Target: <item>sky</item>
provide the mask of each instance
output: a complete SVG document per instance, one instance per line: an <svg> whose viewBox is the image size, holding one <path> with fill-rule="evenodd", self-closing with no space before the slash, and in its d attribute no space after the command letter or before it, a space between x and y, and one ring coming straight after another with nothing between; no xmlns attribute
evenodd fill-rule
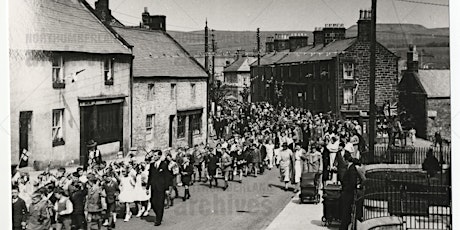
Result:
<svg viewBox="0 0 460 230"><path fill-rule="evenodd" d="M290 30L311 30L329 23L343 23L346 28L356 24L359 17L359 9L371 9L371 0L236 0L110 0L110 8L114 16L126 25L139 25L144 7L148 7L149 15L166 15L167 30L191 31L203 29L207 17L209 27L218 30L232 30L241 31L254 30L259 27L263 31ZM449 7L444 6L415 3L422 2L449 5L449 0L379 0L377 4L377 23L405 23L420 24L428 28L449 27ZM87 0L94 6L95 0Z"/></svg>

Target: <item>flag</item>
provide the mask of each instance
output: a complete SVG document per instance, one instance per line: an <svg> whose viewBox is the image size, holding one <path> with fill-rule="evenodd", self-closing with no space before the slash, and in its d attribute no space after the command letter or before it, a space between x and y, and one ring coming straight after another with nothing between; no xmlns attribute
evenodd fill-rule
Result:
<svg viewBox="0 0 460 230"><path fill-rule="evenodd" d="M77 81L78 74L79 74L87 69L83 69L81 70L80 70L76 72L71 74L72 82L72 83Z"/></svg>

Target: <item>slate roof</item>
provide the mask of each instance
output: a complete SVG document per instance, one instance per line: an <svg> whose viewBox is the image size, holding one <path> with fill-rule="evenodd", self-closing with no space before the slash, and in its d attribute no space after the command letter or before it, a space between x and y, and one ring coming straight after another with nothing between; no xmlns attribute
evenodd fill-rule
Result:
<svg viewBox="0 0 460 230"><path fill-rule="evenodd" d="M194 58L190 56L184 48L165 32L157 30L150 30L141 28L117 27L112 28L130 44L134 46L133 51L134 58L133 63L133 77L206 77L208 76L204 69Z"/></svg>
<svg viewBox="0 0 460 230"><path fill-rule="evenodd" d="M15 0L10 2L9 33L10 49L17 50L60 51L94 53L109 54L107 53L127 54L131 53L127 45L121 42L93 13L87 3L81 0Z"/></svg>
<svg viewBox="0 0 460 230"><path fill-rule="evenodd" d="M280 60L275 63L278 64L286 64L291 63L312 61L329 60L337 56L341 52L345 50L353 44L356 40L356 38L347 38L349 39L340 40L332 42L324 46L321 44L317 46L309 46L300 48L293 52L291 52L286 56Z"/></svg>
<svg viewBox="0 0 460 230"><path fill-rule="evenodd" d="M225 67L223 72L250 72L250 65L256 61L258 60L256 58L248 57L241 57L236 60L231 64L227 67Z"/></svg>
<svg viewBox="0 0 460 230"><path fill-rule="evenodd" d="M451 97L450 82L450 70L419 70L417 75L420 82L426 93L428 98L445 97Z"/></svg>
<svg viewBox="0 0 460 230"><path fill-rule="evenodd" d="M286 51L274 52L268 53L262 56L260 61L260 65L270 65L274 64L278 61L285 57L285 56L289 54L289 50L284 50ZM257 66L257 62L255 62L250 65L251 66Z"/></svg>

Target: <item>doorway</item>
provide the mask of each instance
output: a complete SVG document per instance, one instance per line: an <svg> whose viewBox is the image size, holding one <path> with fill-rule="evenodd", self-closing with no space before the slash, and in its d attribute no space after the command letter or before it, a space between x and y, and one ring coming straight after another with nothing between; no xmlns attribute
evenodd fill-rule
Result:
<svg viewBox="0 0 460 230"><path fill-rule="evenodd" d="M19 163L20 161L19 167L27 167L28 165L28 158L22 158L22 154L24 150L27 151L29 150L29 135L31 131L31 123L32 111L22 111L20 112L19 121Z"/></svg>
<svg viewBox="0 0 460 230"><path fill-rule="evenodd" d="M170 115L169 120L169 147L172 147L173 137L173 129L174 119L175 115Z"/></svg>
<svg viewBox="0 0 460 230"><path fill-rule="evenodd" d="M193 121L194 123L193 115L189 115L188 118L189 116L188 129L188 143L189 147L193 147Z"/></svg>

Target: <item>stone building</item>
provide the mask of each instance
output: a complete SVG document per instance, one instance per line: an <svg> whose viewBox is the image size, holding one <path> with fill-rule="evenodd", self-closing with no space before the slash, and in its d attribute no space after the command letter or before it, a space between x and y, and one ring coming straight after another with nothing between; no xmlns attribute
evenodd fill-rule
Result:
<svg viewBox="0 0 460 230"><path fill-rule="evenodd" d="M242 94L245 90L249 91L250 85L250 65L258 58L250 57L244 57L240 55L237 60L232 63L224 69L223 74L224 72L224 80L222 86L221 86L224 91L226 96L235 98L242 103L244 100ZM250 101L250 96L249 94L247 100Z"/></svg>
<svg viewBox="0 0 460 230"><path fill-rule="evenodd" d="M133 61L133 76L134 80L133 93L133 146L139 149L146 148L150 149L183 146L190 146L206 142L207 132L207 83L208 75L200 64L178 43L166 32L166 18L162 16L150 16L146 8L142 16L142 27L112 27L116 32L134 46L133 53L135 57Z"/></svg>
<svg viewBox="0 0 460 230"><path fill-rule="evenodd" d="M295 50L289 47L291 37L282 37L267 45L274 48L274 52L266 54L262 58L260 67L255 63L251 65L252 90L253 101L268 101L276 104L280 103L289 106L297 106L309 109L314 112L330 112L343 118L353 118L365 123L368 118L369 102L369 68L370 46L370 34L371 18L370 11L361 11L358 23L358 36L353 38L345 38L345 28L340 24L328 24L323 28L316 28L313 34L313 43L306 46L300 43ZM398 57L382 45L377 42L376 51L376 105L380 107L388 100L397 101L398 67Z"/></svg>
<svg viewBox="0 0 460 230"><path fill-rule="evenodd" d="M451 125L450 74L450 70L419 70L418 55L415 47L410 47L407 56L407 70L403 71L403 76L399 84L399 88L400 92L399 101L402 110L407 113L404 125L408 128L414 127L419 137L430 139L434 138L434 133L439 130L442 137L447 140L451 140Z"/></svg>
<svg viewBox="0 0 460 230"><path fill-rule="evenodd" d="M93 10L85 1L49 0L39 0L35 1L12 1L10 7L21 10L12 10L10 17L10 60L11 144L11 156L12 164L17 164L23 151L28 151L27 166L63 165L72 161L82 163L86 161L87 144L90 139L96 141L103 155L115 154L120 150L128 151L130 146L130 90L132 54L130 45L122 39L118 39L113 31L98 20Z"/></svg>

